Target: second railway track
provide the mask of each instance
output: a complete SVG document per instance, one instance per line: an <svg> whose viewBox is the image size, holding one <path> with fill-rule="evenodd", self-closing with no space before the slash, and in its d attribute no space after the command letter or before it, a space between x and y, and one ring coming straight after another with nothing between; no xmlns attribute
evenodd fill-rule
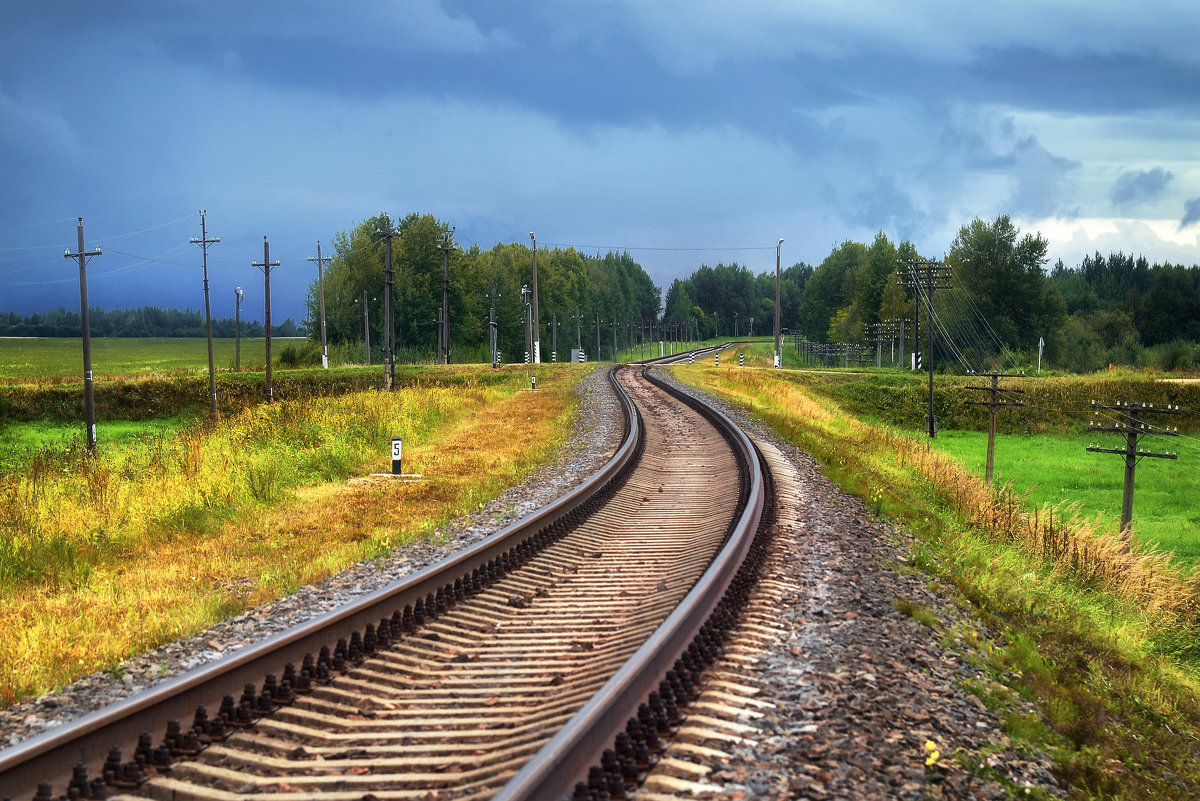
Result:
<svg viewBox="0 0 1200 801"><path fill-rule="evenodd" d="M704 648L683 652L696 632L664 633L686 599L698 608L686 614L695 622L707 618L737 564L714 568L724 547L740 563L749 545L730 541L755 534L764 496L753 452L713 414L655 387L641 372L625 369L615 378L631 399L631 430L643 438L622 448L636 463L625 475L607 478L606 500L586 514L580 509L544 520L538 532L498 557L461 558L458 573L433 570L439 590L381 593L381 608L360 611L355 619L380 621L317 654L316 649L284 668L259 686L225 687L225 710L210 699L207 719L185 720L175 741L164 747L143 743L138 769L130 764L132 748L76 775L74 795L187 799L374 799L543 797L547 787L568 788L601 753L596 736L611 742L618 726L575 737L568 756L563 727L585 718L621 720L636 715L642 723L630 722L620 754L604 753L608 778L592 770L592 797L623 795L620 786L644 770L659 736L677 721ZM97 745L79 746L59 732L41 740L41 762L96 760ZM22 764L0 754L0 793L20 800L35 778L13 779ZM659 686L655 707L631 708L614 698ZM144 719L161 728L162 713L150 713L121 724L122 746ZM39 799L57 798L65 788L42 783ZM647 642L656 636L666 654L646 656ZM230 671L226 683L245 679L247 669ZM301 639L307 648L319 633ZM194 736L182 734L195 722Z"/></svg>

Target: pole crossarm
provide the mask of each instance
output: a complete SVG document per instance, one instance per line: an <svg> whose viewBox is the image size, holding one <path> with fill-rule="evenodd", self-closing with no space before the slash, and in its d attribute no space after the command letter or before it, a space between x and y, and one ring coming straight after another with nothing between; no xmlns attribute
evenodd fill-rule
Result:
<svg viewBox="0 0 1200 801"><path fill-rule="evenodd" d="M1156 406L1152 404L1121 402L1114 404L1104 404L1091 401L1094 416L1100 417L1101 413L1117 412L1121 418L1115 425L1097 425L1095 420L1089 421L1089 432L1125 435L1125 448L1103 448L1097 443L1091 443L1086 447L1086 452L1114 454L1124 456L1125 470L1121 527L1123 536L1132 536L1132 500L1136 465L1142 458L1178 459L1177 452L1156 452L1140 447L1140 439L1147 436L1179 436L1178 428L1156 427L1142 421L1141 416L1152 414L1182 414L1179 405Z"/></svg>

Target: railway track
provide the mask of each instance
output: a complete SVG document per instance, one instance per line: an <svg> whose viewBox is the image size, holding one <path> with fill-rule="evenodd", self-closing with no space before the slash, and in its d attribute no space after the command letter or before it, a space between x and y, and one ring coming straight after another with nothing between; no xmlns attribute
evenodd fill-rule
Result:
<svg viewBox="0 0 1200 801"><path fill-rule="evenodd" d="M766 544L768 479L749 440L723 416L629 368L612 376L626 410L628 435L612 460L580 488L487 540L382 591L129 701L0 753L0 798L49 800L61 797L147 797L167 800L304 799L523 798L622 798L643 778L697 695L705 667L713 661Z"/></svg>

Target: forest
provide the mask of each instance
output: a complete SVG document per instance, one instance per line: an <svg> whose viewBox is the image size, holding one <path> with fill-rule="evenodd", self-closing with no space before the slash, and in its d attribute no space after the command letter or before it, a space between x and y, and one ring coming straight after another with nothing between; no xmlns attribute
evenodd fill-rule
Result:
<svg viewBox="0 0 1200 801"><path fill-rule="evenodd" d="M1039 234L1022 233L1007 215L988 221L977 218L960 228L939 267L944 269L934 290L914 293L907 267L927 260L910 241L894 242L881 230L870 243L843 241L815 267L802 262L780 267L781 327L788 336L818 343L846 343L871 349L890 339L894 352L902 320L909 353L915 319L924 352L931 321L934 329L934 359L939 368L958 372L1023 368L1037 363L1040 343L1045 367L1083 373L1118 365L1172 370L1200 368L1200 267L1151 262L1144 256L1096 253L1072 268L1060 261L1047 270L1047 241ZM381 358L387 237L390 224L398 362L436 360L444 267L449 266L451 361L486 361L493 302L501 361L511 363L525 358L526 289L532 285L533 243L455 246L449 225L428 214L412 213L395 222L379 214L335 235L324 284L328 340L349 358L358 358L367 332L374 362ZM585 254L573 248L538 248L538 289L542 347L547 361L557 322L558 358L566 358L573 346L611 359L613 345L636 345L653 325L656 340L673 326L701 336L772 336L776 294L774 270L757 273L738 263L703 264L662 291L629 253ZM205 331L201 312L145 308L90 311L91 334L102 337L201 337ZM0 313L0 336L79 336L79 312L61 308L42 314ZM309 336L302 361L319 362L319 286L314 279L308 289L305 320L273 326L275 336ZM233 337L234 319L213 319L215 337ZM241 321L243 336L264 336L261 323Z"/></svg>
<svg viewBox="0 0 1200 801"><path fill-rule="evenodd" d="M414 213L392 222L380 214L334 236L332 260L324 275L327 338L331 346L362 343L367 323L374 361L378 356L382 340L387 243L384 234L390 223L397 361L428 361L436 359L444 273L448 266L451 362L488 362L490 320L493 300L501 362L522 362L525 352L525 299L521 287L533 285L533 248L522 244L497 244L487 251L476 245L441 249L451 228L431 215ZM594 360L599 320L603 358L611 358L614 335L624 348L643 326L657 321L662 295L645 270L626 253L589 256L573 248L539 248L537 257L539 312L543 360L551 362L552 324L557 318L559 359L569 358L570 349L579 345ZM306 327L312 341L319 342L319 286L315 279L308 288Z"/></svg>
<svg viewBox="0 0 1200 801"><path fill-rule="evenodd" d="M147 306L138 308L108 310L96 308L89 308L90 335L96 337L161 337L178 338L201 337L206 336L204 314L200 311L173 309ZM12 311L0 314L0 336L25 337L79 337L81 333L80 312L60 307L51 311L22 316ZM236 318L214 318L212 322L213 336L219 338L234 338L236 331ZM272 326L272 336L291 337L304 335L304 331L291 318ZM247 337L262 337L266 335L263 323L242 319L240 325L240 335Z"/></svg>

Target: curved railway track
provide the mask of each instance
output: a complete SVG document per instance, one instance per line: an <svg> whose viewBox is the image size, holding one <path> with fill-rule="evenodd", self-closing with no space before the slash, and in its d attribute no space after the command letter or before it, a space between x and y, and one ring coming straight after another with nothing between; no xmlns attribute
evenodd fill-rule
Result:
<svg viewBox="0 0 1200 801"><path fill-rule="evenodd" d="M766 544L768 479L749 440L722 415L634 370L622 369L611 377L626 409L628 435L612 461L577 490L470 549L360 601L161 687L0 753L0 797L46 801L60 797L148 797L162 799L324 799L497 798L621 798L639 782L696 695L705 665L712 662Z"/></svg>

